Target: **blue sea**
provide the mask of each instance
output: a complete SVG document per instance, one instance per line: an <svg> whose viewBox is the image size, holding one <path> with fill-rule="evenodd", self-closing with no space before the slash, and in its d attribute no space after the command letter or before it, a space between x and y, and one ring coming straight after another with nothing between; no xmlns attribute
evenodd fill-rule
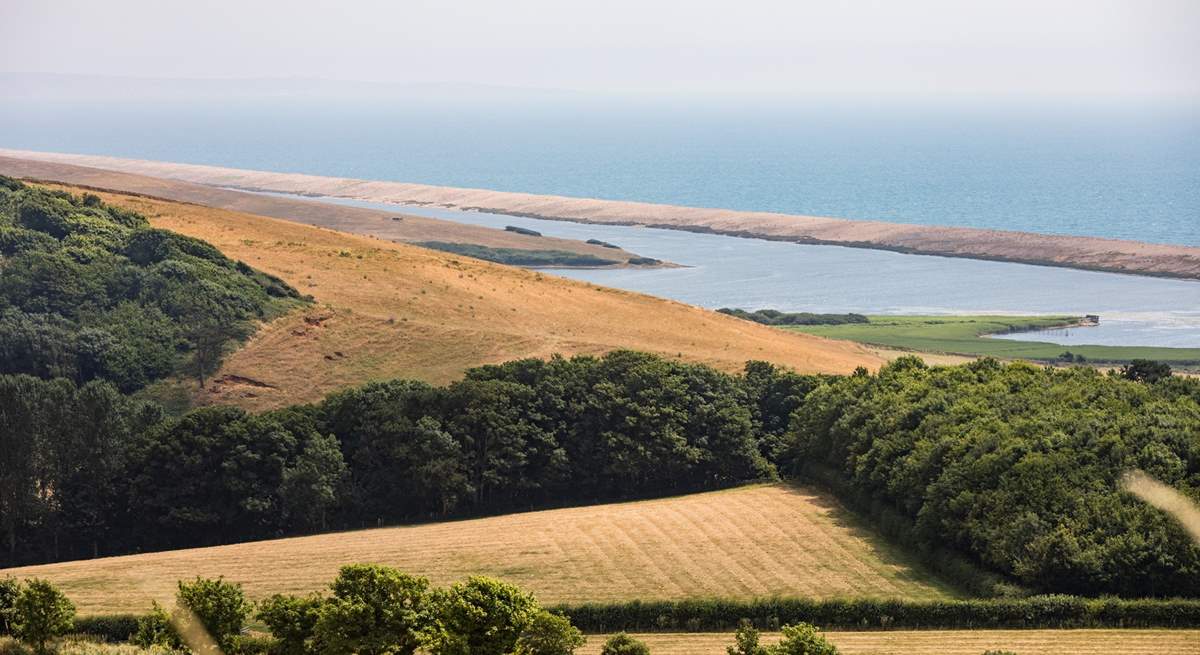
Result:
<svg viewBox="0 0 1200 655"><path fill-rule="evenodd" d="M940 225L953 225L1118 238L1200 246L1200 116L1195 107L903 107L773 105L747 100L650 102L572 96L537 102L459 98L452 102L415 96L339 102L309 98L258 98L251 100L42 101L26 98L0 104L0 147L120 156L268 170L541 193Z"/></svg>
<svg viewBox="0 0 1200 655"><path fill-rule="evenodd" d="M306 200L384 209L501 229L509 224L538 231L545 235L580 240L601 239L640 254L679 264L681 268L557 269L554 274L607 286L642 292L710 308L730 307L840 313L915 314L1101 315L1100 326L1004 335L1009 338L1075 345L1080 344L1200 348L1200 282L968 259L913 255L868 249L810 245L634 226L577 223L429 207L407 207L346 199L310 198Z"/></svg>

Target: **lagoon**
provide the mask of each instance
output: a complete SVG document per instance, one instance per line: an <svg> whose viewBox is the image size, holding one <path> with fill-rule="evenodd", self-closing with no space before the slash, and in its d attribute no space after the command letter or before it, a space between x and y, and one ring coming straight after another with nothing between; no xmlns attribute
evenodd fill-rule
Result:
<svg viewBox="0 0 1200 655"><path fill-rule="evenodd" d="M837 246L808 245L640 227L572 223L468 211L324 198L320 201L394 211L498 228L510 225L536 230L548 236L585 240L593 238L613 243L638 254L680 264L681 268L643 269L555 269L554 274L603 285L647 293L709 308L732 307L797 311L878 314L1100 314L1100 326L1009 337L1057 343L1178 347L1200 347L1200 282L1086 271L1063 268L898 253Z"/></svg>

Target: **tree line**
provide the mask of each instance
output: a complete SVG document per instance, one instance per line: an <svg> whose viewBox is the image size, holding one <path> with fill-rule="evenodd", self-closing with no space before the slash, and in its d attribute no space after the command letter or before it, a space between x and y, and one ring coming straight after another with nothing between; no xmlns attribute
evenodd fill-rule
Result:
<svg viewBox="0 0 1200 655"><path fill-rule="evenodd" d="M1200 587L1200 549L1173 518L1121 491L1121 476L1138 468L1193 498L1200 498L1200 382L1168 374L1146 383L1146 373L1163 371L1144 362L1107 375L1089 367L1057 368L982 360L962 366L930 367L910 356L886 365L877 376L859 375L830 380L809 394L793 415L789 451L779 463L794 474L833 472L842 491L888 504L912 521L917 541L933 548L949 546L1029 587L1063 593L1168 596L1194 596Z"/></svg>
<svg viewBox="0 0 1200 655"><path fill-rule="evenodd" d="M219 578L178 581L174 608L167 609L154 602L148 613L131 621L76 620L74 605L64 593L47 580L0 579L0 635L11 634L39 655L54 653L63 637L75 631L109 642L128 642L150 653L254 655L416 655L571 655L588 640L564 615L543 609L531 593L499 580L476 575L446 588L433 588L428 580L381 565L354 564L343 566L325 594L301 596L276 594L257 603L247 598L240 585ZM779 644L760 647L758 630L746 622L738 631L731 655L836 655L837 651L811 624L784 624ZM650 655L647 645L623 632L606 638L600 655ZM252 617L266 627L270 635L251 635L247 628ZM4 652L22 652L8 647Z"/></svg>
<svg viewBox="0 0 1200 655"><path fill-rule="evenodd" d="M1194 595L1200 581L1200 550L1170 518L1119 490L1118 479L1136 467L1196 498L1200 494L1200 381L1174 375L1143 383L1085 368L1059 369L985 360L961 366L929 368L915 358L898 359L875 375L805 376L753 361L740 376L643 353L619 351L600 357L533 359L473 369L460 381L440 388L409 380L374 383L332 395L319 403L254 414L233 407L206 407L173 418L154 405L131 399L110 384L0 375L0 522L6 541L4 564L219 543L406 521L686 492L821 470L837 474L848 490L867 494L911 519L921 542L954 550L1032 589L1085 594Z"/></svg>
<svg viewBox="0 0 1200 655"><path fill-rule="evenodd" d="M61 377L82 383L95 379L108 380L127 393L169 375L187 372L202 380L216 367L227 345L250 334L252 322L275 314L299 299L299 293L282 281L231 260L205 242L151 227L141 215L104 204L96 194L75 195L27 185L0 175L0 373L26 373L44 378Z"/></svg>
<svg viewBox="0 0 1200 655"><path fill-rule="evenodd" d="M817 380L761 368L762 375L730 376L713 369L633 352L615 352L601 358L525 360L471 370L462 381L440 388L409 380L375 383L333 395L319 403L254 414L232 407L206 407L169 417L159 406L123 395L110 383L95 380L80 386L66 379L44 380L25 375L0 375L0 523L5 543L2 565L218 543L425 519L698 490L775 477L766 431L782 429L782 424L762 429L759 405L747 401L748 385L761 384L765 395L792 378L813 385Z"/></svg>

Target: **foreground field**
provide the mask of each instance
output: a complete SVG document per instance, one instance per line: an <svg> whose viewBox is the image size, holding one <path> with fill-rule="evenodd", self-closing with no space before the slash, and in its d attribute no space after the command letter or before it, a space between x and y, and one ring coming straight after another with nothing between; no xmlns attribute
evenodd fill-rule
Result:
<svg viewBox="0 0 1200 655"><path fill-rule="evenodd" d="M477 573L501 577L534 592L543 603L724 597L749 598L763 596L946 598L952 593L855 522L829 495L786 485L759 485L666 499L550 510L471 520L369 530L28 567L4 572L11 575L44 577L60 585L85 614L145 610L153 599L170 599L177 579L221 576L244 585L248 595L257 599L276 592L300 593L324 588L342 563L365 562L388 564L443 584Z"/></svg>
<svg viewBox="0 0 1200 655"><path fill-rule="evenodd" d="M290 314L267 325L230 358L197 401L233 403L255 410L317 400L331 391L373 380L409 377L440 384L458 378L466 368L524 357L601 353L620 348L636 349L708 364L727 370L740 370L748 359L763 359L804 371L849 372L859 365L875 369L883 360L858 345L789 333L671 301L372 238L236 212L120 194L101 194L105 201L144 213L155 227L169 229L208 241L228 256L278 276L318 301L314 309Z"/></svg>
<svg viewBox="0 0 1200 655"><path fill-rule="evenodd" d="M1041 342L1028 342L989 338L983 335L1015 331L1058 327L1069 323L1070 317L956 316L870 316L870 323L835 325L789 326L787 330L837 339L843 339L865 344L927 352L1020 359L1054 360L1067 350L1097 362L1120 362L1139 358L1180 363L1200 363L1200 349L1080 345L1074 346Z"/></svg>
<svg viewBox="0 0 1200 655"><path fill-rule="evenodd" d="M842 655L980 655L990 649L1011 651L1020 655L1049 655L1120 654L1129 655L1189 654L1200 653L1200 630L1017 630L846 632L824 632L828 640L837 646ZM636 635L650 646L653 655L724 655L726 647L733 644L733 636L728 633L665 633ZM595 655L599 653L604 637L591 636L579 655ZM778 642L778 635L765 635L761 643L768 644Z"/></svg>
<svg viewBox="0 0 1200 655"><path fill-rule="evenodd" d="M1127 655L1180 655L1200 653L1200 630L1021 630L852 632L825 632L827 639L838 647L841 655L980 655L990 649L1003 649L1022 655L1105 655L1116 653ZM725 648L734 642L731 633L662 633L635 635L650 646L653 655L725 655ZM152 655L157 652L126 644L103 644L85 641L69 640L57 651L62 655ZM592 635L576 655L597 655L606 636ZM0 652L8 653L15 646L10 638L0 638ZM761 643L770 644L779 640L778 634L764 634Z"/></svg>

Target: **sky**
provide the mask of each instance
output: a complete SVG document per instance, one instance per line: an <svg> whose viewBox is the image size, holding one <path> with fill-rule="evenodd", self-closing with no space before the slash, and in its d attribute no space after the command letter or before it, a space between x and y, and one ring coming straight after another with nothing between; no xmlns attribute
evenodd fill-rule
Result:
<svg viewBox="0 0 1200 655"><path fill-rule="evenodd" d="M286 0L180 2L155 0L0 0L0 71L171 78L308 78L409 83L456 83L622 93L751 93L776 95L1038 97L1083 96L1200 100L1200 0L960 0L850 1L573 0L351 0L338 2Z"/></svg>

